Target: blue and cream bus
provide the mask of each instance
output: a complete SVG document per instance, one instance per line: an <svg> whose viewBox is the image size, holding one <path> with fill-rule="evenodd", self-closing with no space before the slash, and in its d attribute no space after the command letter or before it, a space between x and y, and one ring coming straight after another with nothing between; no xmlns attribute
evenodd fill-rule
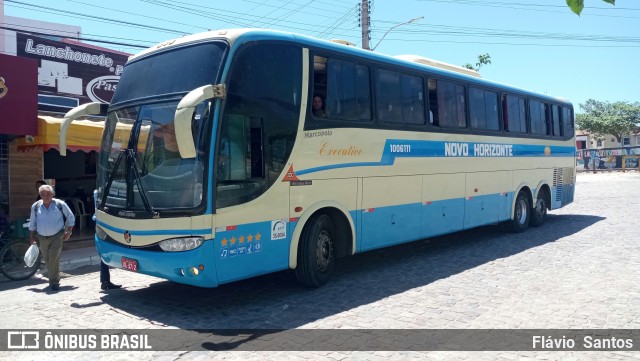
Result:
<svg viewBox="0 0 640 361"><path fill-rule="evenodd" d="M302 284L317 287L329 281L337 259L365 251L490 224L504 223L516 233L544 223L547 211L562 207L573 201L575 178L573 106L568 101L487 81L475 76L430 65L421 57L393 57L311 37L266 30L244 29L213 31L164 42L129 58L111 104L85 104L68 113L61 132L61 154L65 151L65 129L74 118L103 112L107 115L99 159L96 246L105 264L187 284L210 287L271 272L292 269Z"/></svg>

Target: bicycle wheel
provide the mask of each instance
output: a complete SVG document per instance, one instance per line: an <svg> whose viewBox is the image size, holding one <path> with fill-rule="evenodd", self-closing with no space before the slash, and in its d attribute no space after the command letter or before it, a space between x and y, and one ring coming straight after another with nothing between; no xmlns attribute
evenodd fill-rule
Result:
<svg viewBox="0 0 640 361"><path fill-rule="evenodd" d="M24 260L24 256L30 245L28 242L20 241L13 241L3 247L0 253L0 271L8 278L12 280L24 280L33 276L37 271L40 265L41 255L39 254L35 263L30 267L27 266Z"/></svg>

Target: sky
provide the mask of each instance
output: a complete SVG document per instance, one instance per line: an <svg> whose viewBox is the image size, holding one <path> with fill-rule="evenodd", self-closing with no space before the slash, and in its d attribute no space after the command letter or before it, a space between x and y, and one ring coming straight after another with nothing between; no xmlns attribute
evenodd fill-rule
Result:
<svg viewBox="0 0 640 361"><path fill-rule="evenodd" d="M392 55L413 54L457 65L476 63L478 55L489 53L492 64L481 67L480 73L483 78L541 93L568 99L580 110L579 105L588 100L640 102L640 0L619 0L612 6L600 0L585 0L585 9L580 17L575 14L560 0L371 0L371 46L377 52ZM325 39L343 39L362 46L358 0L119 0L102 1L88 0L5 0L4 15L81 26L83 37L148 47L166 40L209 30L248 27L278 29ZM142 49L122 45L96 44L104 47L135 54ZM402 24L419 17L424 17L409 24Z"/></svg>

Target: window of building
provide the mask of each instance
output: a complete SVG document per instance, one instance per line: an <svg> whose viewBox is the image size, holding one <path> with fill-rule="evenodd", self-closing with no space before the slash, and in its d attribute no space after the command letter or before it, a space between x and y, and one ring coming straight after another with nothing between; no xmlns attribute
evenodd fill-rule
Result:
<svg viewBox="0 0 640 361"><path fill-rule="evenodd" d="M495 130L499 130L498 95L496 92L487 91L480 89L471 87L469 91L469 109L472 128L478 129Z"/></svg>
<svg viewBox="0 0 640 361"><path fill-rule="evenodd" d="M597 142L596 146L598 147L602 147L603 145L603 141L602 139L598 139Z"/></svg>
<svg viewBox="0 0 640 361"><path fill-rule="evenodd" d="M630 137L623 137L623 143L622 141L623 145L622 143L623 146L628 146L630 145L630 141L631 141Z"/></svg>
<svg viewBox="0 0 640 361"><path fill-rule="evenodd" d="M504 122L506 131L514 133L527 133L525 99L520 97L510 95L506 95L503 106L504 108Z"/></svg>

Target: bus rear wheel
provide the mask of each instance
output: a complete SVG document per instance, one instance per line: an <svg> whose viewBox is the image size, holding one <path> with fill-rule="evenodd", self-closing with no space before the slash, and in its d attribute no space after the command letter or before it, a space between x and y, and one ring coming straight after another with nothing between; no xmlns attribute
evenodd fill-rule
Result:
<svg viewBox="0 0 640 361"><path fill-rule="evenodd" d="M336 256L335 238L335 231L333 223L330 217L325 214L315 215L305 227L302 233L298 250L297 265L295 272L297 280L303 285L316 288L321 286L328 282L334 272Z"/></svg>
<svg viewBox="0 0 640 361"><path fill-rule="evenodd" d="M530 203L528 198L524 191L520 191L517 196L515 204L514 216L512 220L508 221L506 225L508 230L515 233L520 233L527 229L530 219Z"/></svg>
<svg viewBox="0 0 640 361"><path fill-rule="evenodd" d="M545 189L541 189L538 193L534 206L532 209L532 215L530 221L530 226L538 227L543 225L545 221L547 213L548 201L547 192Z"/></svg>

